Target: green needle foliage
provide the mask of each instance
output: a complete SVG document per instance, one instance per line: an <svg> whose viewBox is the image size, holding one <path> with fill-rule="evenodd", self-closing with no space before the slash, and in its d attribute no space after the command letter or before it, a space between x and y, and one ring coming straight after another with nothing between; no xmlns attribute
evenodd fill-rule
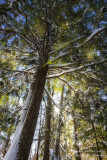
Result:
<svg viewBox="0 0 107 160"><path fill-rule="evenodd" d="M106 41L105 37L106 31L106 20L107 16L106 9L106 1L100 0L95 0L91 1L87 0L77 0L79 1L69 0L1 0L0 5L0 111L1 139L0 144L1 160L5 156L4 160L15 160L40 159L47 160L51 159L58 160L64 159L83 160L87 159L92 160L106 160L107 150L107 136L106 131L107 127L107 123L106 119L107 113L106 105L107 101L107 76L106 72L107 68L106 63ZM14 135L13 144L12 141L13 135L16 128L20 129L20 133ZM33 147L30 152L31 145L33 143ZM35 134L38 140L35 141ZM12 151L14 151L14 156L12 155ZM11 146L9 150L8 149L11 143Z"/></svg>

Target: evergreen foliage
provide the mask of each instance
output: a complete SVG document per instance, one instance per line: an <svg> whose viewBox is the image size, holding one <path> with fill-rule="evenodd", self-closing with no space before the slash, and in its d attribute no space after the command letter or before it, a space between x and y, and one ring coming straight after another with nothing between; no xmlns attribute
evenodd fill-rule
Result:
<svg viewBox="0 0 107 160"><path fill-rule="evenodd" d="M106 6L106 1L100 0L92 0L94 1L84 0L73 1L67 0L1 0L0 3L0 132L0 159L9 160L12 155L12 150L10 146L14 145L15 137L16 139L16 154L12 160L32 160L36 159L51 160L72 160L97 160L95 159L106 160L107 156L107 107L107 76L106 72L107 68L106 47L106 40L105 36L106 32L106 21L107 17ZM19 127L21 129L19 135L15 134L15 129ZM14 140L12 144L13 135L15 135Z"/></svg>

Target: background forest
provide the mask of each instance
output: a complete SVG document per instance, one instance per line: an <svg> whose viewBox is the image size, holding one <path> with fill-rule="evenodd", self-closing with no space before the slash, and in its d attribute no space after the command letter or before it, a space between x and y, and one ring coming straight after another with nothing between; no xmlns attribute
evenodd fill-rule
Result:
<svg viewBox="0 0 107 160"><path fill-rule="evenodd" d="M92 160L107 160L107 71L107 64L106 43L107 39L105 38L106 30L107 11L106 4L106 0L79 0L77 1L71 0L0 0L0 159L9 160ZM20 146L15 147L14 141ZM15 130L19 130L21 131L16 133Z"/></svg>

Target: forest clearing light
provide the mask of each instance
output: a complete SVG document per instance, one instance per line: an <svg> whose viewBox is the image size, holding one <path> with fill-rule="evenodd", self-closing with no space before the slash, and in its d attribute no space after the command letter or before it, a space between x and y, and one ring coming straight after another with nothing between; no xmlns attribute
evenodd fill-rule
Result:
<svg viewBox="0 0 107 160"><path fill-rule="evenodd" d="M59 114L59 108L55 106L54 107L55 113L58 114Z"/></svg>

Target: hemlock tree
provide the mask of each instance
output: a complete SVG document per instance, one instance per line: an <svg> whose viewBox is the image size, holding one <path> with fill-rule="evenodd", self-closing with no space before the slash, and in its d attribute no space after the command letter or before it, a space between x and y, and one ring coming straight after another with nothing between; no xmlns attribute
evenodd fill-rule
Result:
<svg viewBox="0 0 107 160"><path fill-rule="evenodd" d="M18 2L14 0L4 0L0 5L0 27L1 25L0 34L1 43L0 50L1 54L11 55L15 56L15 67L9 69L5 67L6 71L3 76L6 80L11 81L15 76L16 80L20 74L24 74L28 78L29 84L29 92L22 110L22 112L19 123L16 130L14 139L4 159L5 160L23 160L28 159L29 154L33 138L38 116L44 88L46 79L53 78L58 78L62 76L73 74L76 78L76 74L85 74L88 72L94 72L98 69L97 66L105 63L105 42L104 38L105 26L105 16L104 9L105 5L103 1L94 0L91 2L87 0L80 0L77 2L73 1L57 0L58 1L52 0L23 0L25 1L19 0ZM95 72L97 80L103 81L98 76ZM8 74L12 74L11 76Z"/></svg>

